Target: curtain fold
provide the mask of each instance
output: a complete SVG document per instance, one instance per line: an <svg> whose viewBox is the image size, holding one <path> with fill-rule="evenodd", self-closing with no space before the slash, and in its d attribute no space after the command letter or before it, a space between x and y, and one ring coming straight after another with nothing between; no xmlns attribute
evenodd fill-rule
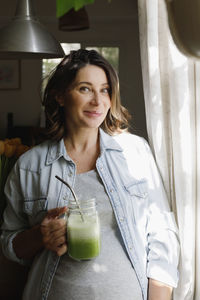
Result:
<svg viewBox="0 0 200 300"><path fill-rule="evenodd" d="M167 12L164 0L138 0L138 9L140 38L141 58L145 104L148 134L150 144L155 156L168 196L170 205L175 214L179 228L181 248L180 269L180 278L178 288L174 290L174 300L199 300L200 290L200 158L200 113L200 70L200 63L188 58L179 52L172 39L168 25Z"/></svg>

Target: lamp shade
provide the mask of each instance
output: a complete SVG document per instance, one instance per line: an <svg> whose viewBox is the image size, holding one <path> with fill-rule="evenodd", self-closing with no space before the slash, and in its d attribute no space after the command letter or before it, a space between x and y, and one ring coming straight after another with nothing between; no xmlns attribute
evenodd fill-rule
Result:
<svg viewBox="0 0 200 300"><path fill-rule="evenodd" d="M56 58L64 56L64 52L60 44L45 28L38 20L33 9L33 5L31 0L18 0L16 11L15 15L11 22L6 26L0 28L0 58L12 59L25 59Z"/></svg>
<svg viewBox="0 0 200 300"><path fill-rule="evenodd" d="M188 56L195 58L200 58L200 0L192 0L191 2L187 0L166 0L168 15L169 27L173 38L175 43L181 52Z"/></svg>

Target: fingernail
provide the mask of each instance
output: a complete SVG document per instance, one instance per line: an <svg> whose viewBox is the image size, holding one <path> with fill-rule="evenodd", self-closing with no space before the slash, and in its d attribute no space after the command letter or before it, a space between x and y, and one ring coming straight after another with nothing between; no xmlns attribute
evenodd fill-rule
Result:
<svg viewBox="0 0 200 300"><path fill-rule="evenodd" d="M61 219L66 219L67 217L66 213L61 214L58 218Z"/></svg>

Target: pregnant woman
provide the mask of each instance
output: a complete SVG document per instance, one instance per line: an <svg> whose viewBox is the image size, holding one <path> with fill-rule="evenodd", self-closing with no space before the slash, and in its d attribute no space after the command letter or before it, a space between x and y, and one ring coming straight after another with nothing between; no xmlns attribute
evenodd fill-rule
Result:
<svg viewBox="0 0 200 300"><path fill-rule="evenodd" d="M20 157L8 178L5 190L7 198L7 207L5 211L1 237L4 254L9 258L22 264L30 264L30 270L22 300L65 300L171 300L172 288L177 286L178 278L177 268L179 253L177 230L173 214L169 208L162 182L147 142L143 139L128 132L129 113L120 103L118 76L110 64L95 51L79 50L68 54L52 73L45 89L43 101L46 117L47 140L33 148ZM68 245L66 235L66 222L62 215L68 210L69 202L72 196L69 188L54 177L57 175L71 185L80 199L96 199L100 221L101 241L101 250L99 255L91 260L79 261L75 260L68 255Z"/></svg>

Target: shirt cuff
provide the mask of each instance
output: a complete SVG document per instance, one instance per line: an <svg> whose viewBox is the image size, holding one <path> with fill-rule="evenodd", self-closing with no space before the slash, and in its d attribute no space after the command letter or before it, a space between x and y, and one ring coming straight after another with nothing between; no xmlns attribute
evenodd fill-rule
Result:
<svg viewBox="0 0 200 300"><path fill-rule="evenodd" d="M150 278L154 279L172 287L176 288L178 283L179 275L177 268L172 265L166 264L162 264L155 261L156 262L150 262L148 263L147 272L147 277Z"/></svg>
<svg viewBox="0 0 200 300"><path fill-rule="evenodd" d="M24 230L19 230L21 231L18 231L13 234L9 235L10 236L5 239L7 239L6 248L4 243L2 243L2 249L3 253L7 258L20 264L25 266L29 266L31 264L31 260L27 260L19 258L17 256L14 250L13 245L13 241L16 236L17 235Z"/></svg>

